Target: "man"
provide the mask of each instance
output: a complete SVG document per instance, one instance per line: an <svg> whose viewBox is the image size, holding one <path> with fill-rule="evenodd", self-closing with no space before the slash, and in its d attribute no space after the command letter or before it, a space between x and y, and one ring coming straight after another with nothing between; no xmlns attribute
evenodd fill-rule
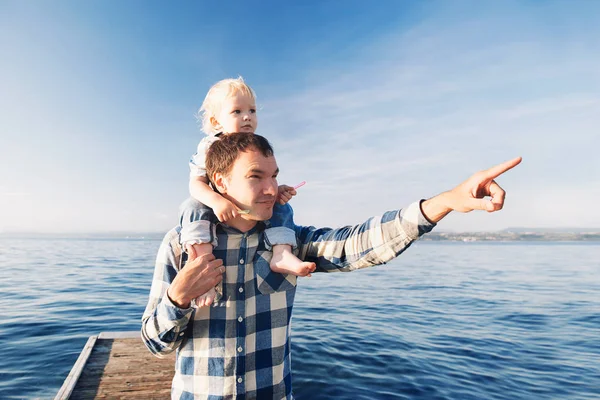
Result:
<svg viewBox="0 0 600 400"><path fill-rule="evenodd" d="M197 258L191 253L188 261L178 245L177 228L166 236L159 250L149 301L142 320L142 337L149 350L159 357L177 350L176 369L172 387L172 399L292 399L290 345L290 322L296 287L296 277L274 273L269 269L270 251L263 234L277 195L277 164L269 143L259 135L240 133L227 136L212 145L207 154L207 173L215 189L239 208L250 212L218 226L215 253ZM316 272L350 271L387 262L401 253L451 211L468 212L477 209L495 211L502 209L505 193L493 179L520 163L520 157L484 171L477 173L457 187L430 199L413 203L404 209L385 213L382 217L372 218L358 226L335 229L296 226L299 258L316 263ZM224 271L223 299L212 307L192 308L192 300L210 289L223 278Z"/></svg>

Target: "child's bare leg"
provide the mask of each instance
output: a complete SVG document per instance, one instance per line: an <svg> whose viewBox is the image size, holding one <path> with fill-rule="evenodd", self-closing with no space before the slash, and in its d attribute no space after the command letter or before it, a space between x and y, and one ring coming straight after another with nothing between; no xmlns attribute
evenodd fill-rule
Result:
<svg viewBox="0 0 600 400"><path fill-rule="evenodd" d="M311 272L314 272L316 265L312 262L305 262L299 259L292 253L292 249L290 245L273 245L273 256L270 263L271 270L278 273L289 274L297 276L311 276Z"/></svg>
<svg viewBox="0 0 600 400"><path fill-rule="evenodd" d="M196 306L199 308L205 306L210 306L216 298L216 292L214 288L211 288L209 291L195 299ZM200 244L195 244L191 245L193 247L196 257L200 257L206 254L211 254L213 250L213 246L209 243L202 243ZM186 250L190 246L190 245L186 245Z"/></svg>

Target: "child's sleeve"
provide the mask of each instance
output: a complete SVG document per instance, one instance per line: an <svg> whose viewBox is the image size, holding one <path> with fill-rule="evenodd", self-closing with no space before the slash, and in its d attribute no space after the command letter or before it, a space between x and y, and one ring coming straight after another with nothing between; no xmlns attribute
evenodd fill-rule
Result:
<svg viewBox="0 0 600 400"><path fill-rule="evenodd" d="M273 245L279 245L283 244L292 246L292 250L296 250L298 246L297 243L296 234L294 229L295 225L293 219L293 210L289 203L282 205L276 203L274 207L272 218L270 220L271 227L265 230L266 246L268 250L271 250Z"/></svg>
<svg viewBox="0 0 600 400"><path fill-rule="evenodd" d="M192 156L189 162L190 172L190 177L206 177L207 174L206 169L206 153L211 144L218 140L218 137L214 136L206 136L199 142L196 153Z"/></svg>
<svg viewBox="0 0 600 400"><path fill-rule="evenodd" d="M185 250L185 244L196 244L209 243L215 248L218 243L216 235L216 223L217 221L212 209L191 197L182 203L179 209L179 221L181 228L179 237L180 243Z"/></svg>

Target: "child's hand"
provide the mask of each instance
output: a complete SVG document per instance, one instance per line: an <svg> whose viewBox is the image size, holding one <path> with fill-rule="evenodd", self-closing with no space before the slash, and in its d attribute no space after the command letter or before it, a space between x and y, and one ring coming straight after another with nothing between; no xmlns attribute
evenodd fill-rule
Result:
<svg viewBox="0 0 600 400"><path fill-rule="evenodd" d="M221 198L217 205L213 209L214 214L221 222L225 222L236 217L239 213L239 209L235 205L225 198Z"/></svg>
<svg viewBox="0 0 600 400"><path fill-rule="evenodd" d="M293 187L285 185L280 185L278 189L278 202L282 205L286 204L291 198L297 194L296 189Z"/></svg>

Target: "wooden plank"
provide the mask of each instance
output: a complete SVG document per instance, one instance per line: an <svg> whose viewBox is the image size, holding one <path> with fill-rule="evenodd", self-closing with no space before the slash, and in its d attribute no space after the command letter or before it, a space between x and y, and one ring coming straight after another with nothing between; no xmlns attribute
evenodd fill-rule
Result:
<svg viewBox="0 0 600 400"><path fill-rule="evenodd" d="M82 399L121 399L126 400L169 399L171 384L174 372L175 353L161 360L150 353L142 341L138 332L103 332L98 336L92 349L72 389L71 396L60 398L73 400Z"/></svg>
<svg viewBox="0 0 600 400"><path fill-rule="evenodd" d="M69 374L65 380L62 386L55 397L55 400L65 400L69 398L79 378L97 340L97 336L90 336L83 349L75 363Z"/></svg>

